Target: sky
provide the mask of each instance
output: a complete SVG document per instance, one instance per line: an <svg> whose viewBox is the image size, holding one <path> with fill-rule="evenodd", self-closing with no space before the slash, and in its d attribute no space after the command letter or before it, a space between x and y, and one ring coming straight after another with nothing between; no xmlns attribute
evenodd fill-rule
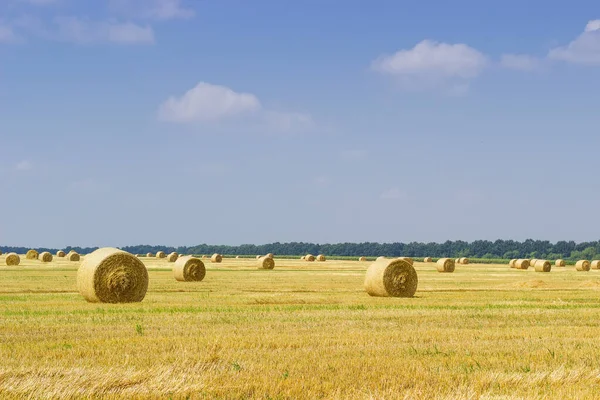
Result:
<svg viewBox="0 0 600 400"><path fill-rule="evenodd" d="M597 1L467 1L315 0L293 1L265 0L1 0L0 15L0 245L33 247L228 244L300 241L320 243L355 242L434 242L487 239L598 240L600 184L596 152L600 145L600 8Z"/></svg>

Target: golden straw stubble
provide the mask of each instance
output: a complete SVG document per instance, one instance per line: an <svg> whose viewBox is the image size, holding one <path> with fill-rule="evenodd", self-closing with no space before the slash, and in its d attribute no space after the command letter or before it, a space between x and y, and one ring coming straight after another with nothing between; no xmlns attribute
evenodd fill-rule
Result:
<svg viewBox="0 0 600 400"><path fill-rule="evenodd" d="M436 264L436 268L438 272L445 272L450 273L454 272L455 268L455 263L453 259L447 258L442 258L438 260Z"/></svg>
<svg viewBox="0 0 600 400"><path fill-rule="evenodd" d="M194 257L188 256L178 258L175 262L173 270L174 276L177 281L183 281L187 282L194 281L198 282L203 280L206 274L206 269L204 264L201 259Z"/></svg>
<svg viewBox="0 0 600 400"><path fill-rule="evenodd" d="M275 263L274 259L266 256L264 257L259 258L257 264L259 269L274 269L275 265Z"/></svg>
<svg viewBox="0 0 600 400"><path fill-rule="evenodd" d="M536 260L536 262L534 266L535 271L538 272L550 272L552 266L550 262L546 260Z"/></svg>
<svg viewBox="0 0 600 400"><path fill-rule="evenodd" d="M365 289L370 296L389 297L413 297L416 291L418 284L418 279L417 274L413 266L406 261L401 259L384 259L375 262L370 265L366 273L364 285Z"/></svg>
<svg viewBox="0 0 600 400"><path fill-rule="evenodd" d="M9 253L6 255L5 262L7 266L16 266L20 264L20 256L15 253Z"/></svg>
<svg viewBox="0 0 600 400"><path fill-rule="evenodd" d="M77 277L77 284L79 292L88 302L119 303L139 302L143 300L148 288L148 273L146 267L138 258L127 252L114 248L101 248L86 256L78 270Z"/></svg>

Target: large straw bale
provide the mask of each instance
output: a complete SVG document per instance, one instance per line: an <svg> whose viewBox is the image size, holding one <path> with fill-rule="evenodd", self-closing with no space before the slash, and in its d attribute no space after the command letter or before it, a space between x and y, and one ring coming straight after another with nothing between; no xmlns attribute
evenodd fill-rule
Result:
<svg viewBox="0 0 600 400"><path fill-rule="evenodd" d="M31 249L27 251L26 255L26 259L32 260L37 259L38 259L39 255L39 253L35 250Z"/></svg>
<svg viewBox="0 0 600 400"><path fill-rule="evenodd" d="M468 265L470 262L469 258L463 257L459 259L459 263L464 265Z"/></svg>
<svg viewBox="0 0 600 400"><path fill-rule="evenodd" d="M566 266L566 262L562 259L557 259L555 262L555 266L560 267L564 267Z"/></svg>
<svg viewBox="0 0 600 400"><path fill-rule="evenodd" d="M428 263L434 262L432 261L434 260L430 257L425 257L423 261L423 262Z"/></svg>
<svg viewBox="0 0 600 400"><path fill-rule="evenodd" d="M589 271L591 267L591 263L587 260L578 260L576 264L576 270L579 271Z"/></svg>
<svg viewBox="0 0 600 400"><path fill-rule="evenodd" d="M307 261L311 262L315 261L315 256L311 255L312 254L307 254L305 257L305 261Z"/></svg>
<svg viewBox="0 0 600 400"><path fill-rule="evenodd" d="M385 259L375 262L369 266L365 278L364 286L368 294L372 296L387 297L411 297L415 294L418 283L418 278L414 267L404 260L398 259Z"/></svg>
<svg viewBox="0 0 600 400"><path fill-rule="evenodd" d="M274 269L275 265L275 263L274 259L267 256L266 256L259 258L257 264L259 269Z"/></svg>
<svg viewBox="0 0 600 400"><path fill-rule="evenodd" d="M447 258L442 258L437 261L436 266L438 272L445 272L450 273L454 272L455 268L455 263L453 259Z"/></svg>
<svg viewBox="0 0 600 400"><path fill-rule="evenodd" d="M171 252L167 257L167 261L169 262L173 262L177 261L178 257L179 257L178 253L174 252Z"/></svg>
<svg viewBox="0 0 600 400"><path fill-rule="evenodd" d="M510 269L511 268L516 268L516 263L517 259L511 259L509 262Z"/></svg>
<svg viewBox="0 0 600 400"><path fill-rule="evenodd" d="M534 268L536 272L550 272L552 266L550 262L546 260L540 260L538 259L534 265Z"/></svg>
<svg viewBox="0 0 600 400"><path fill-rule="evenodd" d="M326 260L326 259L325 255L321 254L320 254L316 257L316 261L321 262L327 261Z"/></svg>
<svg viewBox="0 0 600 400"><path fill-rule="evenodd" d="M206 274L206 269L204 264L201 259L190 256L185 257L179 257L175 262L173 269L174 276L177 281L202 281Z"/></svg>
<svg viewBox="0 0 600 400"><path fill-rule="evenodd" d="M166 258L166 255L164 251L158 251L156 254L156 258L160 258L161 259Z"/></svg>
<svg viewBox="0 0 600 400"><path fill-rule="evenodd" d="M56 257L63 258L67 255L66 254L64 251L60 250L56 252Z"/></svg>
<svg viewBox="0 0 600 400"><path fill-rule="evenodd" d="M411 266L414 265L414 262L412 258L410 257L400 257L397 259L403 260L409 263Z"/></svg>
<svg viewBox="0 0 600 400"><path fill-rule="evenodd" d="M377 257L375 261L379 261L384 260L387 258L384 256L380 256L378 257Z"/></svg>
<svg viewBox="0 0 600 400"><path fill-rule="evenodd" d="M223 258L221 254L216 253L212 255L211 259L211 263L221 263Z"/></svg>
<svg viewBox="0 0 600 400"><path fill-rule="evenodd" d="M52 262L53 258L52 254L48 252L43 252L39 254L38 258L40 261L45 263Z"/></svg>
<svg viewBox="0 0 600 400"><path fill-rule="evenodd" d="M81 257L78 253L74 251L71 251L67 254L66 259L69 261L80 261Z"/></svg>
<svg viewBox="0 0 600 400"><path fill-rule="evenodd" d="M140 260L131 254L115 248L101 248L86 256L77 272L77 283L80 294L89 302L117 303L140 302L145 296L148 286L148 273L146 268Z"/></svg>
<svg viewBox="0 0 600 400"><path fill-rule="evenodd" d="M363 262L367 261L367 258L363 256L361 257L359 257L358 261Z"/></svg>
<svg viewBox="0 0 600 400"><path fill-rule="evenodd" d="M515 264L515 268L517 269L526 270L529 268L530 264L529 260L525 259L518 259Z"/></svg>
<svg viewBox="0 0 600 400"><path fill-rule="evenodd" d="M591 269L596 269L596 270L600 269L600 260L593 260L591 263Z"/></svg>
<svg viewBox="0 0 600 400"><path fill-rule="evenodd" d="M5 262L7 266L16 266L20 264L20 256L15 253L9 253L6 255Z"/></svg>

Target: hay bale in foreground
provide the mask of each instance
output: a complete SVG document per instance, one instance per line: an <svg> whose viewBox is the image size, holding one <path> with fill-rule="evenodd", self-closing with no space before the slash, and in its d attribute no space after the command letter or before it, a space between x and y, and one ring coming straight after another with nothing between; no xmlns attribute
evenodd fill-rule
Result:
<svg viewBox="0 0 600 400"><path fill-rule="evenodd" d="M436 264L436 268L438 272L442 272L451 273L455 271L455 261L449 258L442 258L438 260Z"/></svg>
<svg viewBox="0 0 600 400"><path fill-rule="evenodd" d="M517 259L511 259L509 262L510 269L511 268L516 268L516 264L515 266Z"/></svg>
<svg viewBox="0 0 600 400"><path fill-rule="evenodd" d="M194 281L198 282L203 280L206 274L206 269L204 264L201 259L189 256L187 257L179 257L176 261L174 265L173 270L174 276L177 281L186 282Z"/></svg>
<svg viewBox="0 0 600 400"><path fill-rule="evenodd" d="M587 260L579 260L576 264L576 270L579 271L589 271L591 267L591 265L589 261Z"/></svg>
<svg viewBox="0 0 600 400"><path fill-rule="evenodd" d="M363 256L364 257L359 257L358 261L360 262L364 262L367 261L367 258Z"/></svg>
<svg viewBox="0 0 600 400"><path fill-rule="evenodd" d="M535 264L534 265L535 272L550 272L551 270L551 264L549 261L545 260L537 260Z"/></svg>
<svg viewBox="0 0 600 400"><path fill-rule="evenodd" d="M66 254L64 251L60 250L58 252L57 250L56 257L63 258L67 255Z"/></svg>
<svg viewBox="0 0 600 400"><path fill-rule="evenodd" d="M265 256L258 259L258 268L261 269L274 269L275 265L274 259L267 256Z"/></svg>
<svg viewBox="0 0 600 400"><path fill-rule="evenodd" d="M315 260L315 257L313 255L309 254L308 253L305 257L305 261L312 262L316 261Z"/></svg>
<svg viewBox="0 0 600 400"><path fill-rule="evenodd" d="M178 253L174 252L171 252L167 257L167 261L170 262L176 262L179 257Z"/></svg>
<svg viewBox="0 0 600 400"><path fill-rule="evenodd" d="M165 252L162 251L158 251L156 254L156 258L162 259L167 257L166 256Z"/></svg>
<svg viewBox="0 0 600 400"><path fill-rule="evenodd" d="M320 262L324 262L326 261L326 257L322 254L320 254L316 257L316 261Z"/></svg>
<svg viewBox="0 0 600 400"><path fill-rule="evenodd" d="M146 255L146 257L154 257L154 254L150 252L149 251Z"/></svg>
<svg viewBox="0 0 600 400"><path fill-rule="evenodd" d="M397 259L403 260L409 263L411 266L414 265L414 262L412 258L408 257L400 257Z"/></svg>
<svg viewBox="0 0 600 400"><path fill-rule="evenodd" d="M600 269L600 260L593 260L591 263L591 269Z"/></svg>
<svg viewBox="0 0 600 400"><path fill-rule="evenodd" d="M216 253L212 255L211 259L211 263L221 263L223 258L221 254Z"/></svg>
<svg viewBox="0 0 600 400"><path fill-rule="evenodd" d="M20 264L20 256L15 253L9 253L6 255L5 262L7 266L16 266Z"/></svg>
<svg viewBox="0 0 600 400"><path fill-rule="evenodd" d="M385 259L377 261L370 265L366 273L364 285L367 292L370 296L389 297L413 297L416 291L418 283L418 277L414 267L406 261L399 259Z"/></svg>
<svg viewBox="0 0 600 400"><path fill-rule="evenodd" d="M522 270L526 270L529 268L530 264L529 260L525 259L518 259L515 264L515 268L518 269Z"/></svg>
<svg viewBox="0 0 600 400"><path fill-rule="evenodd" d="M39 255L39 253L35 250L31 249L27 251L26 255L26 259L32 260L37 259L38 259Z"/></svg>
<svg viewBox="0 0 600 400"><path fill-rule="evenodd" d="M52 254L48 252L42 252L41 254L40 252L38 259L42 262L49 263L47 262L52 262L53 258Z"/></svg>
<svg viewBox="0 0 600 400"><path fill-rule="evenodd" d="M80 255L76 252L72 251L67 254L66 259L69 261L80 261Z"/></svg>
<svg viewBox="0 0 600 400"><path fill-rule="evenodd" d="M428 263L434 262L432 261L434 260L430 257L425 257L423 261L423 262Z"/></svg>
<svg viewBox="0 0 600 400"><path fill-rule="evenodd" d="M557 259L555 262L555 266L560 267L565 267L566 265L565 261L561 259Z"/></svg>
<svg viewBox="0 0 600 400"><path fill-rule="evenodd" d="M88 302L119 303L139 302L144 299L148 286L148 273L144 264L130 253L114 248L101 248L86 256L77 272L77 284L79 292Z"/></svg>

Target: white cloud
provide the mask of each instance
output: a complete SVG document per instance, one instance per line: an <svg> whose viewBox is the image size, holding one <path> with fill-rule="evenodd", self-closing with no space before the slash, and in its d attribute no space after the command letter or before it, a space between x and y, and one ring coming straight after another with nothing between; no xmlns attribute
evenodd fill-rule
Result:
<svg viewBox="0 0 600 400"><path fill-rule="evenodd" d="M130 22L122 23L111 21L92 21L75 17L59 17L54 20L59 30L55 33L47 33L51 36L55 36L59 40L69 41L82 44L88 44L100 42L111 42L121 44L150 44L154 43L154 34L151 26L141 26Z"/></svg>
<svg viewBox="0 0 600 400"><path fill-rule="evenodd" d="M372 62L372 69L378 72L398 77L415 88L415 85L429 87L454 85L458 80L461 86L465 86L464 81L477 77L488 63L487 57L477 50L465 44L453 44L441 43L429 40L424 40L410 49L401 50L391 55L384 55Z"/></svg>
<svg viewBox="0 0 600 400"><path fill-rule="evenodd" d="M540 60L535 57L523 54L503 54L501 58L501 64L503 68L525 71L530 71L538 69L540 66Z"/></svg>
<svg viewBox="0 0 600 400"><path fill-rule="evenodd" d="M33 163L28 160L23 160L16 164L15 169L18 171L29 171L33 169Z"/></svg>
<svg viewBox="0 0 600 400"><path fill-rule="evenodd" d="M583 33L580 34L575 40L571 41L568 45L555 48L551 50L548 55L549 59L559 60L578 64L589 65L600 65L600 20L594 20L588 22Z"/></svg>
<svg viewBox="0 0 600 400"><path fill-rule="evenodd" d="M181 0L110 0L109 7L115 12L137 17L157 20L180 19L185 19L192 18L195 14L194 9L182 7Z"/></svg>
<svg viewBox="0 0 600 400"><path fill-rule="evenodd" d="M380 198L380 199L387 200L395 200L406 199L408 196L406 192L401 190L398 188L391 188L381 193Z"/></svg>
<svg viewBox="0 0 600 400"><path fill-rule="evenodd" d="M159 119L165 121L185 123L203 121L214 121L250 112L261 110L261 105L257 97L252 94L235 92L228 87L210 84L205 82L200 82L193 88L187 91L183 96L179 97L172 96L163 103L159 108Z"/></svg>

